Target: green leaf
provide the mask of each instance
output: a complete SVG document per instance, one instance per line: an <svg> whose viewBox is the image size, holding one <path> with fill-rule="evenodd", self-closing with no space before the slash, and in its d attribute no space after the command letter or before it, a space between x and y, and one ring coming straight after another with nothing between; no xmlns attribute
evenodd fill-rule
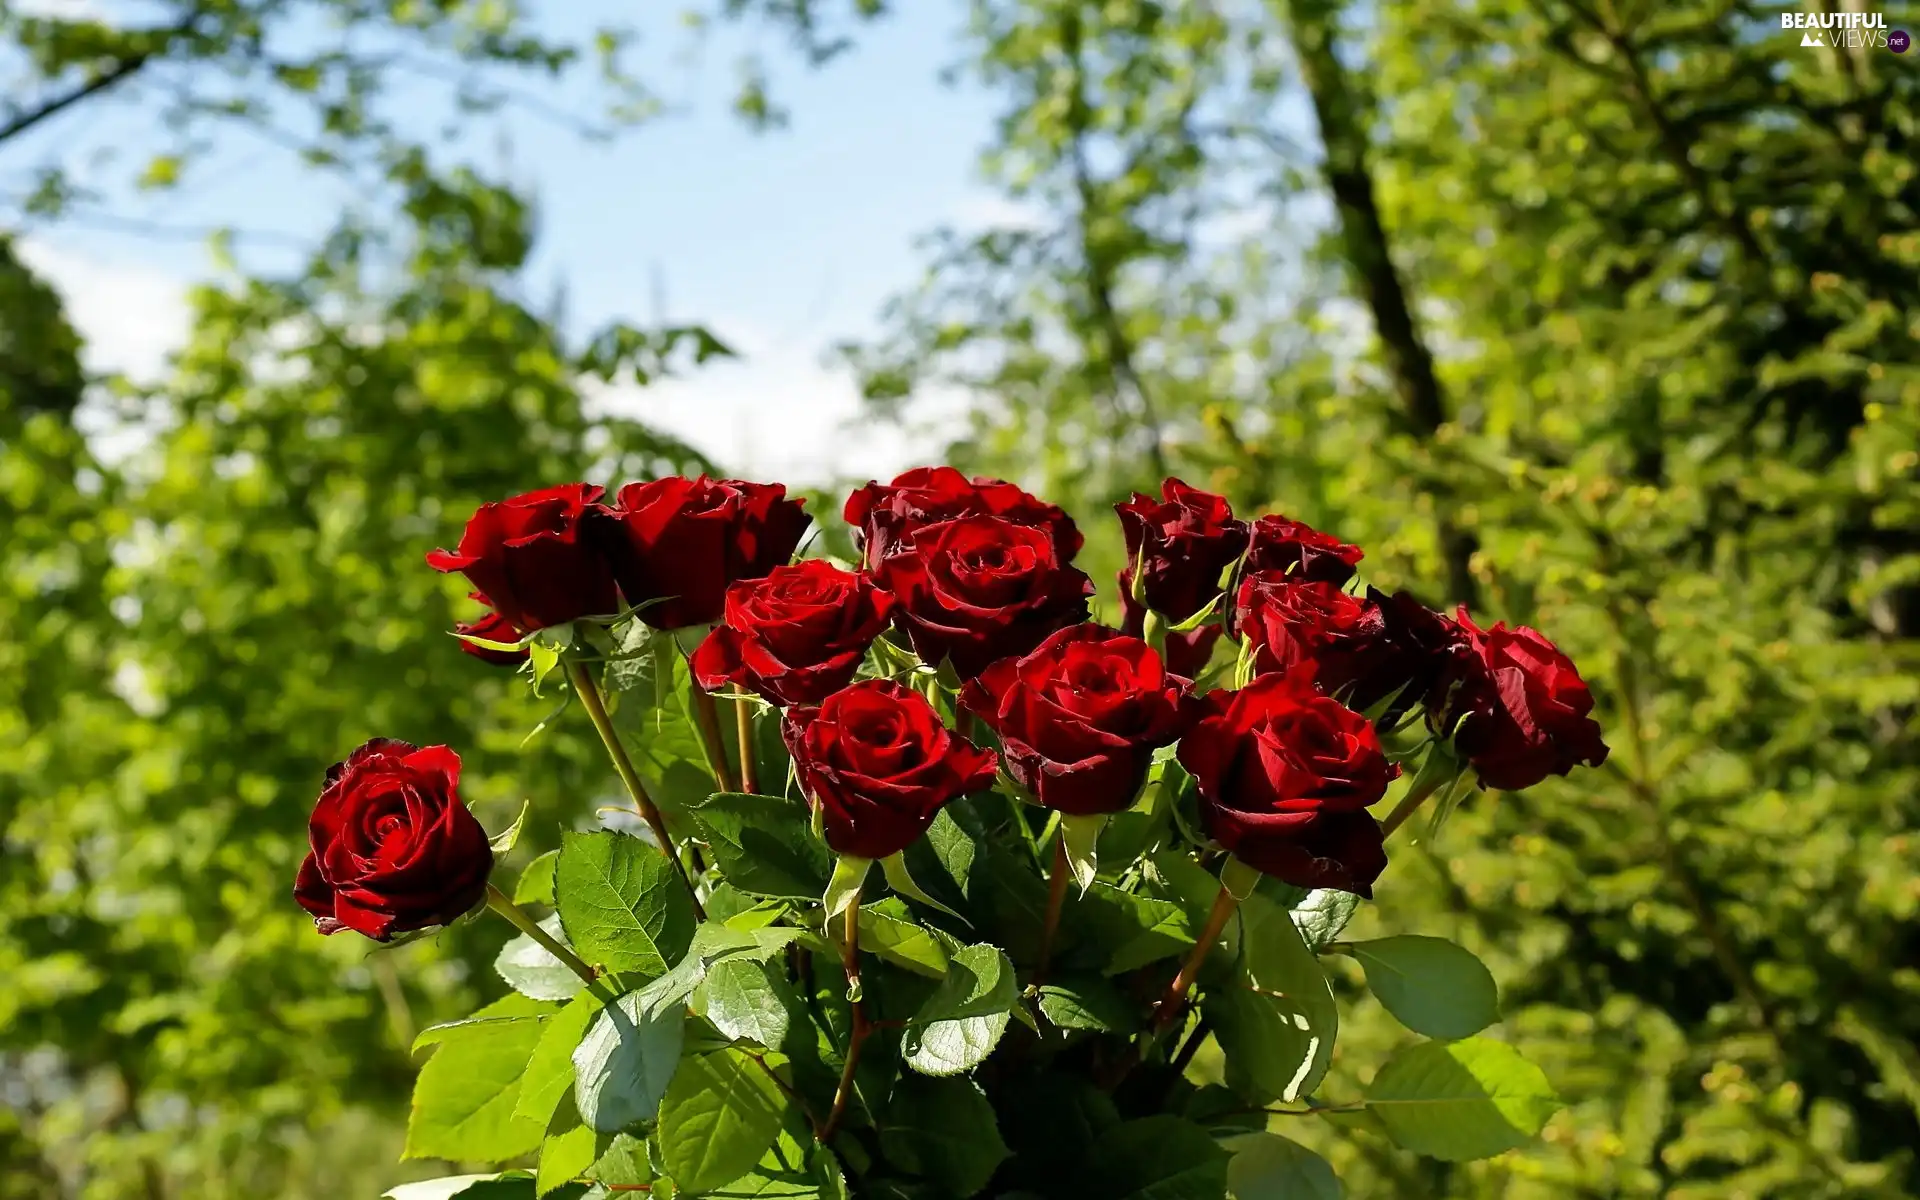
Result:
<svg viewBox="0 0 1920 1200"><path fill-rule="evenodd" d="M1110 818L1110 814L1076 815L1064 814L1060 822L1060 832L1070 870L1083 895L1095 880L1098 868L1098 846L1101 835Z"/></svg>
<svg viewBox="0 0 1920 1200"><path fill-rule="evenodd" d="M398 1185L382 1193L383 1200L449 1200L479 1183L497 1180L501 1177L496 1173L441 1177Z"/></svg>
<svg viewBox="0 0 1920 1200"><path fill-rule="evenodd" d="M416 1077L406 1132L404 1158L436 1157L462 1162L500 1162L531 1152L541 1141L543 1125L514 1115L522 1079L543 1030L537 1021L511 1020L476 1024L446 1031L441 1045Z"/></svg>
<svg viewBox="0 0 1920 1200"><path fill-rule="evenodd" d="M948 953L942 944L928 929L914 921L904 903L892 897L861 906L858 916L860 949L917 974L943 980L947 973Z"/></svg>
<svg viewBox="0 0 1920 1200"><path fill-rule="evenodd" d="M784 978L776 980L765 964L747 957L731 957L714 963L708 970L699 996L705 1001L695 1006L728 1039L749 1041L768 1048L780 1047L790 1026L789 1007Z"/></svg>
<svg viewBox="0 0 1920 1200"><path fill-rule="evenodd" d="M1008 1151L997 1128L994 1109L982 1091L968 1079L904 1075L898 1083L887 1119L880 1129L880 1148L887 1160L907 1173L938 1181L941 1192L965 1200L985 1188Z"/></svg>
<svg viewBox="0 0 1920 1200"><path fill-rule="evenodd" d="M552 1004L533 1000L517 994L511 994L482 1008L471 1016L430 1026L418 1033L410 1049L415 1053L428 1046L438 1044L457 1031L480 1026L520 1022L537 1025L557 1011Z"/></svg>
<svg viewBox="0 0 1920 1200"><path fill-rule="evenodd" d="M934 909L965 922L966 918L960 913L924 891L915 880L908 866L904 853L897 853L880 860L884 876L890 888L900 896L917 901Z"/></svg>
<svg viewBox="0 0 1920 1200"><path fill-rule="evenodd" d="M557 1132L550 1132L541 1144L536 1183L537 1195L544 1196L581 1175L594 1164L605 1137L579 1121L576 1113L569 1111L567 1127Z"/></svg>
<svg viewBox="0 0 1920 1200"><path fill-rule="evenodd" d="M515 1115L544 1124L549 1121L560 1101L572 1087L575 1073L571 1055L602 1006L601 1000L589 993L582 993L546 1023L529 1061L515 1108Z"/></svg>
<svg viewBox="0 0 1920 1200"><path fill-rule="evenodd" d="M571 1056L575 1070L574 1099L584 1121L598 1132L615 1133L631 1124L653 1119L679 1061L683 1042L684 1008L674 1003L655 1013L644 1012L642 992L629 992L612 1005L601 1008Z"/></svg>
<svg viewBox="0 0 1920 1200"><path fill-rule="evenodd" d="M551 850L541 854L527 864L517 880L512 898L515 904L521 905L534 903L552 906L554 902L554 880L559 851Z"/></svg>
<svg viewBox="0 0 1920 1200"><path fill-rule="evenodd" d="M558 911L573 948L582 958L620 972L652 978L662 974L686 951L695 924L690 900L673 866L658 849L639 839L611 832L564 833L555 877Z"/></svg>
<svg viewBox="0 0 1920 1200"><path fill-rule="evenodd" d="M1321 1156L1289 1139L1270 1133L1252 1133L1231 1139L1226 1145L1233 1155L1228 1164L1227 1177L1228 1194L1235 1200L1342 1200L1344 1191L1330 1164Z"/></svg>
<svg viewBox="0 0 1920 1200"><path fill-rule="evenodd" d="M712 793L713 781L704 744L691 711L692 682L685 658L669 632L653 631L640 620L632 620L624 632L619 653L636 655L608 664L604 685L619 698L613 710L614 722L651 796L671 817L686 814Z"/></svg>
<svg viewBox="0 0 1920 1200"><path fill-rule="evenodd" d="M1103 972L1111 977L1164 958L1180 956L1193 946L1195 932L1185 909L1176 902L1127 892L1098 882L1082 897L1077 917L1092 930L1108 958Z"/></svg>
<svg viewBox="0 0 1920 1200"><path fill-rule="evenodd" d="M1041 1012L1052 1024L1063 1029L1105 1032L1132 1031L1140 1021L1133 1006L1119 990L1105 978L1094 976L1074 977L1064 976L1040 989L1038 1001Z"/></svg>
<svg viewBox="0 0 1920 1200"><path fill-rule="evenodd" d="M505 943L495 960L495 971L518 993L537 1000L562 1002L570 1000L581 992L585 985L578 975L528 935L520 934ZM564 945L568 944L558 912L538 922L539 927Z"/></svg>
<svg viewBox="0 0 1920 1200"><path fill-rule="evenodd" d="M654 1175L647 1143L625 1132L613 1136L600 1156L591 1167L589 1173L593 1179L612 1185L644 1185L653 1182Z"/></svg>
<svg viewBox="0 0 1920 1200"><path fill-rule="evenodd" d="M1414 1152L1449 1161L1469 1161L1497 1155L1531 1141L1561 1104L1544 1074L1509 1045L1489 1039L1475 1038L1456 1042L1423 1041L1399 1052L1377 1073L1365 1096L1368 1109L1379 1117L1396 1143Z"/></svg>
<svg viewBox="0 0 1920 1200"><path fill-rule="evenodd" d="M1003 951L989 944L963 947L951 956L946 977L914 1017L901 1044L908 1065L926 1075L951 1075L972 1069L990 1054L1003 1035L1018 997L1014 968Z"/></svg>
<svg viewBox="0 0 1920 1200"><path fill-rule="evenodd" d="M1106 1131L1096 1142L1091 1161L1093 1184L1086 1193L1114 1200L1224 1200L1229 1157L1205 1130L1186 1119L1165 1114L1123 1122Z"/></svg>
<svg viewBox="0 0 1920 1200"><path fill-rule="evenodd" d="M1226 1060L1227 1084L1253 1100L1276 1098L1290 1102L1312 1093L1326 1073L1338 1027L1338 1013L1328 980L1317 958L1308 950L1287 911L1257 893L1241 903L1241 961L1231 980L1208 991L1203 1004Z"/></svg>
<svg viewBox="0 0 1920 1200"><path fill-rule="evenodd" d="M785 1096L766 1070L741 1051L729 1050L688 1059L675 1076L662 1104L658 1137L664 1170L683 1192L702 1193L728 1183L751 1171L777 1139L785 1106Z"/></svg>
<svg viewBox="0 0 1920 1200"><path fill-rule="evenodd" d="M1364 969L1368 985L1386 1009L1410 1030L1433 1038L1451 1040L1471 1036L1499 1019L1497 987L1490 972L1473 953L1443 938L1417 935L1403 935L1351 944L1348 950Z"/></svg>
<svg viewBox="0 0 1920 1200"><path fill-rule="evenodd" d="M971 813L949 805L940 811L924 836L910 845L904 853L915 877L937 893L945 893L945 902L952 904L962 903L970 897L972 870L980 851L978 838L968 827L976 822Z"/></svg>
<svg viewBox="0 0 1920 1200"><path fill-rule="evenodd" d="M1343 931L1358 908L1361 898L1352 893L1335 889L1318 889L1311 892L1292 909L1292 918L1309 949L1318 954Z"/></svg>
<svg viewBox="0 0 1920 1200"><path fill-rule="evenodd" d="M841 917L852 906L858 903L865 880L873 864L873 860L849 855L843 855L836 858L832 874L820 899L829 923Z"/></svg>
<svg viewBox="0 0 1920 1200"><path fill-rule="evenodd" d="M509 852L517 842L523 827L525 819L530 808L530 801L523 799L522 807L514 820L505 830L489 839L489 846L496 858Z"/></svg>
<svg viewBox="0 0 1920 1200"><path fill-rule="evenodd" d="M811 832L805 802L783 798L718 792L702 801L691 811L715 862L727 880L735 888L749 894L815 901L822 895L833 869L833 855Z"/></svg>

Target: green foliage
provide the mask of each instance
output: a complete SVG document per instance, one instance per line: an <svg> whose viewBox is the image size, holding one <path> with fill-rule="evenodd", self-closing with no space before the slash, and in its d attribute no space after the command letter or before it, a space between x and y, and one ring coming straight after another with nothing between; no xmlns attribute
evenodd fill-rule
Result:
<svg viewBox="0 0 1920 1200"><path fill-rule="evenodd" d="M693 906L664 853L636 838L608 832L565 833L555 873L556 910L573 946L588 962L643 979L657 978L683 956L694 932Z"/></svg>

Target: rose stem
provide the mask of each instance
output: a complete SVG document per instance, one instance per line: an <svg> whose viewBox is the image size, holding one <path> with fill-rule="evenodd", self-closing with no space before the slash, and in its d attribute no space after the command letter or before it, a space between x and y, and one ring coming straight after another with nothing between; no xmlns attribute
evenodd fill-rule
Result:
<svg viewBox="0 0 1920 1200"><path fill-rule="evenodd" d="M817 1138L822 1143L827 1143L838 1129L850 1101L855 1071L862 1047L870 1029L865 1016L861 993L858 960L858 921L859 903L857 898L847 907L845 921L845 943L843 949L843 965L849 988L852 1023L847 1053L831 1111Z"/></svg>
<svg viewBox="0 0 1920 1200"><path fill-rule="evenodd" d="M1224 884L1216 897L1202 933L1157 1008L1152 1034L1156 1038L1168 1029L1182 1009L1184 1000L1212 946L1219 940L1227 922L1239 906L1239 898Z"/></svg>
<svg viewBox="0 0 1920 1200"><path fill-rule="evenodd" d="M660 847L681 878L691 898L697 919L704 920L705 914L693 881L680 859L659 811L650 798L613 726L588 666L576 660L568 663L569 676L575 690L608 751L616 769L632 800L636 810L648 825Z"/></svg>
<svg viewBox="0 0 1920 1200"><path fill-rule="evenodd" d="M694 711L701 735L706 746L716 786L720 792L736 793L740 790L738 782L734 778L726 751L713 695L695 682L692 687Z"/></svg>
<svg viewBox="0 0 1920 1200"><path fill-rule="evenodd" d="M1430 796L1434 794L1447 781L1437 774L1430 776L1424 769L1415 779L1407 794L1400 800L1381 824L1383 838L1390 836L1414 814Z"/></svg>
<svg viewBox="0 0 1920 1200"><path fill-rule="evenodd" d="M757 763L753 748L752 712L747 693L744 689L738 689L735 707L737 740L740 748L740 763L741 787L747 793L758 794Z"/></svg>
<svg viewBox="0 0 1920 1200"><path fill-rule="evenodd" d="M614 998L603 986L592 968L549 934L516 905L495 885L488 882L486 897L487 906L529 937L566 966L585 982L589 990L604 1001L611 1002Z"/></svg>
<svg viewBox="0 0 1920 1200"><path fill-rule="evenodd" d="M1044 985L1049 966L1052 949L1065 897L1070 872L1065 844L1065 832L1063 827L1056 835L1051 869L1049 877L1049 892L1037 962L1032 982L1035 989Z"/></svg>

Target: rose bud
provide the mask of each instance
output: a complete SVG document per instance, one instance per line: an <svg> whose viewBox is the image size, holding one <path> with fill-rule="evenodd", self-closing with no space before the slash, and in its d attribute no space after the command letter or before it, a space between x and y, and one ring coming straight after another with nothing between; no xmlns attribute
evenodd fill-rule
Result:
<svg viewBox="0 0 1920 1200"><path fill-rule="evenodd" d="M1276 571L1264 571L1243 578L1235 602L1236 622L1246 643L1253 650L1255 674L1284 673L1304 662L1315 662L1317 686L1330 695L1339 695L1356 677L1366 654L1376 645L1385 626L1378 606L1327 582L1298 580Z"/></svg>
<svg viewBox="0 0 1920 1200"><path fill-rule="evenodd" d="M902 547L919 528L963 517L997 516L1019 524L1045 528L1052 536L1059 562L1071 562L1084 541L1071 517L1061 508L1041 500L1009 482L983 477L970 480L950 466L909 469L885 486L873 481L849 494L843 513L844 520L855 529L869 570Z"/></svg>
<svg viewBox="0 0 1920 1200"><path fill-rule="evenodd" d="M1002 737L1002 755L1010 775L1042 805L1071 816L1113 813L1131 806L1145 780L1156 748L1175 742L1186 727L1189 710L1186 681L1168 674L1156 653L1143 641L1092 623L1057 631L1026 656L998 660L963 688L960 702Z"/></svg>
<svg viewBox="0 0 1920 1200"><path fill-rule="evenodd" d="M1508 628L1503 621L1484 631L1475 625L1463 606L1456 619L1468 647L1437 685L1441 696L1433 721L1437 730L1453 735L1456 750L1473 766L1483 787L1513 791L1533 786L1550 774L1568 775L1575 764L1601 765L1609 754L1598 723L1591 718L1594 700L1572 661L1544 636L1529 627Z"/></svg>
<svg viewBox="0 0 1920 1200"><path fill-rule="evenodd" d="M375 738L355 750L345 762L331 766L309 823L310 852L299 870L293 894L324 935L347 927L383 943L399 933L445 924L474 909L482 901L493 862L488 836L458 796L460 758L446 746L417 747L403 741Z"/></svg>
<svg viewBox="0 0 1920 1200"><path fill-rule="evenodd" d="M882 560L877 582L896 598L895 622L908 636L917 655L931 666L949 658L961 679L970 679L996 659L1028 653L1055 630L1086 620L1093 586L1087 575L1060 560L1054 539L1047 530L997 517L969 517L924 527L914 534L908 546Z"/></svg>
<svg viewBox="0 0 1920 1200"><path fill-rule="evenodd" d="M893 598L875 587L867 576L841 570L822 560L808 560L795 565L775 567L765 578L737 582L727 590L723 623L715 627L692 656L692 669L701 686L711 692L730 682L749 689L775 705L816 704L851 681L873 640L890 621Z"/></svg>
<svg viewBox="0 0 1920 1200"><path fill-rule="evenodd" d="M612 508L603 508L595 526L626 601L648 625L664 630L714 623L722 616L727 588L737 581L759 578L790 559L811 521L799 500L787 499L785 485L711 479L704 475L694 479L677 476L622 487Z"/></svg>
<svg viewBox="0 0 1920 1200"><path fill-rule="evenodd" d="M583 534L583 521L604 490L593 484L568 484L482 505L468 522L457 551L434 550L425 557L434 570L463 573L517 633L507 640L517 640L520 634L586 617L615 613L619 606L613 575L597 548Z"/></svg>
<svg viewBox="0 0 1920 1200"><path fill-rule="evenodd" d="M1115 505L1125 536L1128 565L1120 575L1122 595L1128 607L1129 629L1132 633L1133 609L1140 606L1160 614L1171 624L1182 623L1213 602L1222 590L1222 576L1242 555L1248 545L1248 525L1234 518L1226 498L1191 487L1175 477L1163 481L1161 502L1136 492L1128 503ZM1137 587L1133 579L1136 567L1141 573Z"/></svg>
<svg viewBox="0 0 1920 1200"><path fill-rule="evenodd" d="M799 706L788 709L782 729L802 789L820 809L825 840L835 854L881 860L901 851L927 831L941 807L959 797L989 787L997 774L998 757L965 741L946 728L931 705L918 692L886 680L860 681L831 695L819 707Z"/></svg>
<svg viewBox="0 0 1920 1200"><path fill-rule="evenodd" d="M491 641L511 643L521 640L521 633L494 608L484 593L470 593L470 598L486 606L489 610L472 622L455 623L455 633L476 636ZM530 653L524 648L514 651L495 650L461 639L458 644L463 651L490 664L506 666L517 666L528 659Z"/></svg>
<svg viewBox="0 0 1920 1200"><path fill-rule="evenodd" d="M1361 715L1319 692L1311 683L1312 666L1287 674L1262 676L1240 691L1215 691L1202 698L1203 716L1179 743L1178 759L1197 780L1202 825L1207 835L1250 866L1298 887L1340 889L1367 897L1385 862L1382 833L1366 808L1380 800L1400 769L1386 759L1373 726Z"/></svg>

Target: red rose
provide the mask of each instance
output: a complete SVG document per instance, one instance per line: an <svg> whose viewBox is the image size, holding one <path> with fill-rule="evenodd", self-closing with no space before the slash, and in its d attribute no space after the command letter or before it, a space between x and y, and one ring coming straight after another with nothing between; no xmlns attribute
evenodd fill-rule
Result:
<svg viewBox="0 0 1920 1200"><path fill-rule="evenodd" d="M1235 519L1226 498L1193 488L1175 477L1163 481L1161 502L1136 492L1128 503L1115 505L1125 536L1128 566L1120 575L1121 594L1130 611L1135 606L1133 575L1136 565L1143 571L1139 590L1145 607L1175 623L1183 622L1212 602L1222 589L1222 576L1246 551L1249 535L1246 523Z"/></svg>
<svg viewBox="0 0 1920 1200"><path fill-rule="evenodd" d="M1389 596L1369 587L1368 600L1380 617L1379 632L1372 642L1347 665L1352 683L1342 699L1356 711L1369 712L1386 700L1393 700L1375 719L1381 727L1391 728L1413 707L1427 701L1456 658L1470 652L1463 631L1452 621L1426 607L1404 590Z"/></svg>
<svg viewBox="0 0 1920 1200"><path fill-rule="evenodd" d="M736 581L758 578L788 562L812 519L802 509L803 501L787 499L785 485L711 479L704 475L694 479L677 476L626 485L596 525L624 597L647 624L662 630L715 622L722 616L727 588Z"/></svg>
<svg viewBox="0 0 1920 1200"><path fill-rule="evenodd" d="M997 517L969 517L920 528L907 547L883 559L877 580L896 599L895 619L923 661L933 666L950 657L960 678L970 679L995 660L1029 652L1055 630L1086 620L1093 586L1086 574L1062 562L1049 531Z"/></svg>
<svg viewBox="0 0 1920 1200"><path fill-rule="evenodd" d="M765 578L738 582L727 590L724 623L714 629L692 656L692 669L702 687L712 691L727 683L742 685L776 705L815 704L850 682L874 638L887 627L894 600L863 575L844 571L822 560L808 560L795 565L775 567Z"/></svg>
<svg viewBox="0 0 1920 1200"><path fill-rule="evenodd" d="M1456 749L1472 764L1484 788L1524 790L1551 774L1566 776L1577 763L1599 766L1609 754L1598 724L1590 716L1594 703L1590 690L1569 658L1539 632L1524 626L1510 629L1502 622L1485 631L1476 626L1463 606L1458 612L1458 625L1468 648L1438 685L1445 696L1435 720L1440 730L1453 732Z"/></svg>
<svg viewBox="0 0 1920 1200"><path fill-rule="evenodd" d="M976 747L949 731L924 697L910 689L886 680L860 681L828 697L822 705L789 708L782 728L802 789L821 808L825 841L835 853L870 859L886 858L903 850L928 829L942 806L959 797L989 787L997 772L997 755Z"/></svg>
<svg viewBox="0 0 1920 1200"><path fill-rule="evenodd" d="M467 523L457 551L433 550L426 561L438 571L463 573L512 627L522 633L586 617L613 613L620 607L612 573L594 545L582 533L584 518L603 493L598 486L572 483L481 506Z"/></svg>
<svg viewBox="0 0 1920 1200"><path fill-rule="evenodd" d="M1330 695L1337 695L1357 678L1366 657L1381 637L1385 624L1376 603L1351 595L1333 583L1299 580L1276 571L1262 571L1242 580L1236 599L1236 619L1242 637L1253 650L1256 674L1284 673L1303 662L1315 662L1317 685Z"/></svg>
<svg viewBox="0 0 1920 1200"><path fill-rule="evenodd" d="M494 608L484 593L470 593L470 598L488 606L488 611L472 622L456 623L455 630L457 634L471 635L498 642L518 642L522 634ZM459 640L460 648L467 653L488 663L505 666L517 666L527 660L529 653L525 648L515 651L501 651L479 646L464 640Z"/></svg>
<svg viewBox="0 0 1920 1200"><path fill-rule="evenodd" d="M1365 553L1359 547L1344 543L1305 524L1276 513L1258 518L1251 528L1248 552L1241 571L1242 576L1262 571L1281 571L1301 579L1326 581L1338 585L1352 578Z"/></svg>
<svg viewBox="0 0 1920 1200"><path fill-rule="evenodd" d="M1092 623L1059 630L1024 657L1000 659L962 689L961 702L1001 736L1004 760L1011 775L1042 805L1069 815L1112 813L1130 807L1146 778L1155 748L1177 741L1186 724L1187 681L1170 676L1147 643Z"/></svg>
<svg viewBox="0 0 1920 1200"><path fill-rule="evenodd" d="M1203 698L1205 714L1180 742L1178 759L1197 780L1203 828L1209 836L1252 867L1296 886L1336 888L1367 896L1385 861L1379 827L1364 810L1379 800L1400 770L1384 756L1375 729L1364 717L1314 689L1310 668L1283 675L1266 675L1237 692L1216 691Z"/></svg>
<svg viewBox="0 0 1920 1200"><path fill-rule="evenodd" d="M299 868L294 897L313 917L322 935L347 927L380 942L396 934L448 923L481 903L493 862L488 836L458 796L460 758L446 746L419 748L404 742L376 737L327 771L324 788L309 821L310 853Z"/></svg>
<svg viewBox="0 0 1920 1200"><path fill-rule="evenodd" d="M1018 524L1042 527L1052 535L1059 561L1068 562L1079 552L1083 539L1072 519L1062 510L1005 481L982 477L970 480L950 466L916 468L903 473L886 486L873 481L849 494L842 517L856 529L870 570L901 547L920 527L969 516L998 516Z"/></svg>

